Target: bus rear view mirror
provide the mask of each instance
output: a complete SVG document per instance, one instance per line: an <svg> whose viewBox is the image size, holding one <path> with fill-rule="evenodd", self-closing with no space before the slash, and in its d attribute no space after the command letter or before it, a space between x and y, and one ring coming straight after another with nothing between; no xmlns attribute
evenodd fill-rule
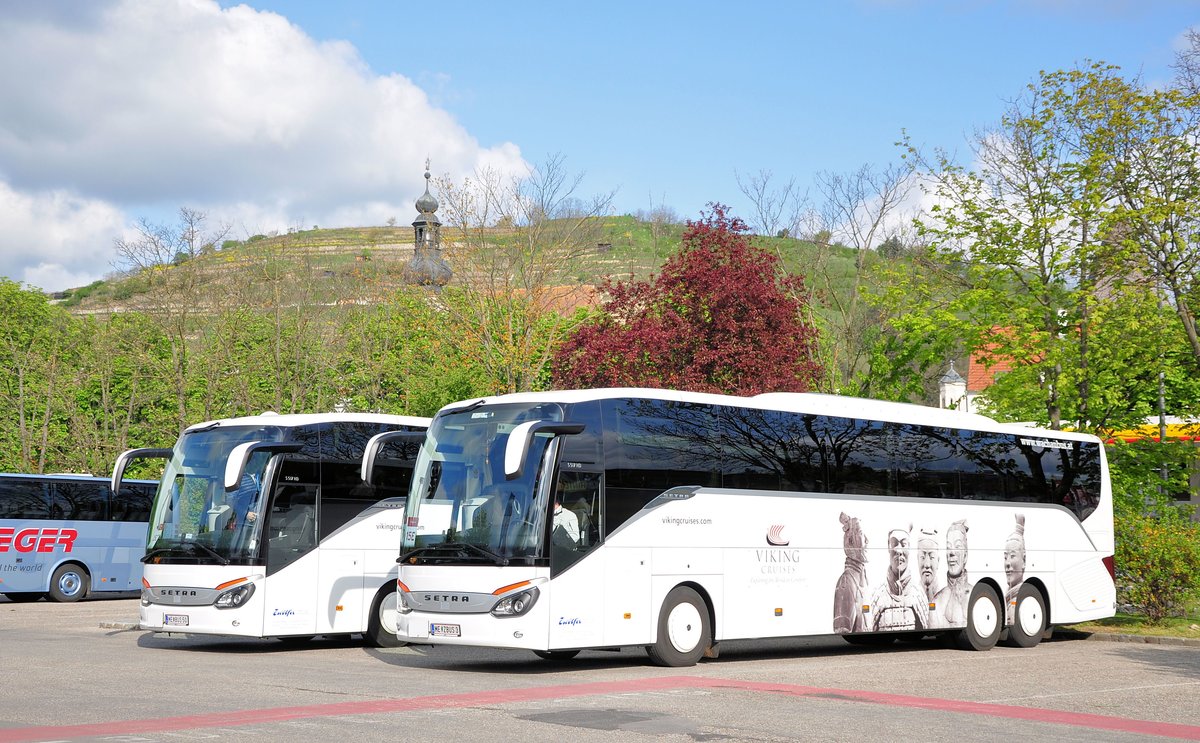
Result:
<svg viewBox="0 0 1200 743"><path fill-rule="evenodd" d="M572 435L580 433L586 428L583 423L565 423L545 421L530 421L517 425L508 436L504 456L504 468L506 480L519 479L523 474L530 443L535 435Z"/></svg>
<svg viewBox="0 0 1200 743"><path fill-rule="evenodd" d="M126 451L119 455L115 463L110 484L113 495L117 493L125 471L130 463L135 459L156 458L170 459L173 453L173 449L159 448L139 448Z"/></svg>
<svg viewBox="0 0 1200 743"><path fill-rule="evenodd" d="M289 443L254 441L250 441L235 446L227 458L224 479L224 487L227 492L236 490L245 472L245 468L250 458L254 453L263 451L277 453L293 453L301 450L302 445L298 443Z"/></svg>
<svg viewBox="0 0 1200 743"><path fill-rule="evenodd" d="M366 444L362 461L360 475L362 480L369 485L377 485L373 478L375 463L379 454L387 443L398 440L410 440L419 441L425 438L425 432L403 431L389 431L374 435Z"/></svg>

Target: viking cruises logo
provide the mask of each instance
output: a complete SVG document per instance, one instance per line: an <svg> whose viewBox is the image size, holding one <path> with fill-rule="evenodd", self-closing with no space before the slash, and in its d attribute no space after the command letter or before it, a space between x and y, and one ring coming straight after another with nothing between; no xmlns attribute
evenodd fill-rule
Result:
<svg viewBox="0 0 1200 743"><path fill-rule="evenodd" d="M790 541L783 537L784 525L772 525L769 529L766 536L766 540L768 544L773 546L784 547L789 545Z"/></svg>

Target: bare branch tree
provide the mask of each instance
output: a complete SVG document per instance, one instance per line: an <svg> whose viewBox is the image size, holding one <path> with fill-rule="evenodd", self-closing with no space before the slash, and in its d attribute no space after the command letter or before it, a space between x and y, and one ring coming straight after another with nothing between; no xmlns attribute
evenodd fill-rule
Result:
<svg viewBox="0 0 1200 743"><path fill-rule="evenodd" d="M444 237L446 257L456 275L441 300L483 360L499 392L531 390L548 363L551 349L568 320L561 311L585 291L571 272L585 254L595 249L603 234L602 218L610 213L613 192L584 199L577 195L584 175L568 173L563 156L554 154L522 176L508 177L491 170L480 171L459 186L440 178L439 193L448 230Z"/></svg>
<svg viewBox="0 0 1200 743"><path fill-rule="evenodd" d="M229 232L230 227L224 224L212 232L206 231L207 214L185 207L180 209L178 225L156 225L142 218L134 238L115 240L115 248L119 261L116 267L128 271L144 290L129 300L130 309L142 311L158 323L171 343L171 371L180 429L187 424L187 392L189 357L188 338L194 327L196 315L215 306L220 299L205 291L213 281L213 273L204 270L192 259L215 248Z"/></svg>
<svg viewBox="0 0 1200 743"><path fill-rule="evenodd" d="M821 171L816 177L818 188L823 197L822 205L809 222L809 227L821 226L814 234L833 243L839 243L854 250L854 268L849 287L837 288L834 284L835 278L845 275L830 270L831 245L818 246L818 254L825 254L810 270L810 283L815 287L820 286L827 303L826 366L830 371L835 390L849 383L862 371L869 349L865 339L873 321L861 300L868 255L887 239L899 233L909 221L898 214L913 187L911 166L907 164L891 164L879 170L866 164L848 175Z"/></svg>
<svg viewBox="0 0 1200 743"><path fill-rule="evenodd" d="M752 225L762 236L778 236L783 229L790 229L795 219L784 219L797 213L797 205L800 200L794 177L789 179L780 187L772 186L774 176L772 171L763 169L756 173L744 177L735 170L735 179L741 192L750 200L755 216Z"/></svg>

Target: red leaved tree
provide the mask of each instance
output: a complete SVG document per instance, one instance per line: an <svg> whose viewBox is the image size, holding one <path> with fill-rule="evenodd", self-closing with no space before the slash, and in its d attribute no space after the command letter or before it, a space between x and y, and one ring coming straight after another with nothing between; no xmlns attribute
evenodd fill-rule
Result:
<svg viewBox="0 0 1200 743"><path fill-rule="evenodd" d="M602 293L607 296L597 320L580 328L560 346L552 363L553 384L560 388L639 386L746 395L772 391L808 391L816 386L824 371L816 359L817 329L805 319L801 276L784 276L775 255L751 245L743 220L728 216L726 206L710 203L711 213L702 213L701 220L688 223L679 253L668 260L660 273L647 281L607 282Z"/></svg>

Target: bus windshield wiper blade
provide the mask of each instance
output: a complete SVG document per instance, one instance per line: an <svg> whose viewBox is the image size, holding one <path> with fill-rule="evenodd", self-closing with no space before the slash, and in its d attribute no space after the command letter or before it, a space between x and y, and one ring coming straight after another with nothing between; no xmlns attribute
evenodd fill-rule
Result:
<svg viewBox="0 0 1200 743"><path fill-rule="evenodd" d="M508 559L477 545L464 542L453 542L417 548L407 553L402 554L397 560L398 563L405 562L413 558L426 557L451 557L457 555L466 556L470 555L485 558L498 566L508 565Z"/></svg>
<svg viewBox="0 0 1200 743"><path fill-rule="evenodd" d="M193 541L181 543L189 546L198 548L219 560L222 565L229 565L230 563L229 559L214 549L202 543Z"/></svg>
<svg viewBox="0 0 1200 743"><path fill-rule="evenodd" d="M217 559L224 565L231 564L227 558L212 548L202 543L191 541L180 541L169 545L152 549L142 556L141 562L146 563L154 557L166 554L190 555L194 556L197 549Z"/></svg>
<svg viewBox="0 0 1200 743"><path fill-rule="evenodd" d="M476 401L462 407L447 410L442 412L442 416L455 415L471 411L486 403L486 398L481 398Z"/></svg>
<svg viewBox="0 0 1200 743"><path fill-rule="evenodd" d="M185 430L182 435L187 435L209 431L219 426L221 422L217 421L198 428Z"/></svg>
<svg viewBox="0 0 1200 743"><path fill-rule="evenodd" d="M478 545L467 542L459 542L455 546L465 548L491 560L498 566L504 566L508 564L508 559L498 554Z"/></svg>
<svg viewBox="0 0 1200 743"><path fill-rule="evenodd" d="M146 563L154 557L164 554L180 551L180 545L176 544L168 547L159 547L145 553L141 559L141 562Z"/></svg>

